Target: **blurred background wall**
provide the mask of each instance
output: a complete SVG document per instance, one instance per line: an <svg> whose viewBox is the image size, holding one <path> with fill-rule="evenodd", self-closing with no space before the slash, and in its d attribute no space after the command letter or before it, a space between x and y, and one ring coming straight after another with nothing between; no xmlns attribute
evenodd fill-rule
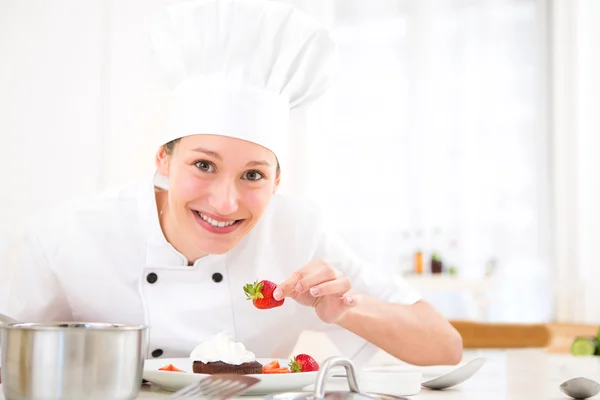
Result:
<svg viewBox="0 0 600 400"><path fill-rule="evenodd" d="M599 35L600 1L583 0L289 0L327 25L339 45L340 72L329 93L307 113L294 115L289 145L294 154L294 165L284 173L282 192L313 198L325 209L333 225L372 266L402 273L450 318L518 322L570 321L599 322L598 297L594 291L599 269L594 256L600 244L600 170L597 159L599 146L600 48L593 45ZM149 179L154 171L155 135L161 127L163 87L151 65L145 29L148 17L174 0L58 0L51 2L28 0L3 0L0 4L0 133L2 140L0 210L0 234L12 235L35 213L49 212L60 202L139 179ZM432 260L435 268L441 267L441 273L431 274Z"/></svg>

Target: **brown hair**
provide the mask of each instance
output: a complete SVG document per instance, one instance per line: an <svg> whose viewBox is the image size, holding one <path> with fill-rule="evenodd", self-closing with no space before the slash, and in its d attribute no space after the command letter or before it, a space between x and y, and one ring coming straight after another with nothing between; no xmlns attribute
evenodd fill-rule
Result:
<svg viewBox="0 0 600 400"><path fill-rule="evenodd" d="M172 154L176 144L180 141L180 138L176 139L175 139L165 144L165 151L167 155L171 155ZM280 166L279 162L276 156L277 164L276 169L276 173L279 174L280 172Z"/></svg>
<svg viewBox="0 0 600 400"><path fill-rule="evenodd" d="M167 155L171 155L173 152L176 143L180 141L179 137L178 139L175 139L165 144L165 151Z"/></svg>

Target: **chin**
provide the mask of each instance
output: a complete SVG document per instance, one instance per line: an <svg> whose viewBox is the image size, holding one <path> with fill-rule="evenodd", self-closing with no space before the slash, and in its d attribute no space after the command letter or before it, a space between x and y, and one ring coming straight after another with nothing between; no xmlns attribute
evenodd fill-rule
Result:
<svg viewBox="0 0 600 400"><path fill-rule="evenodd" d="M224 247L218 246L220 247L212 247L204 249L203 250L204 253L215 255L220 255L228 253L234 246L228 247Z"/></svg>
<svg viewBox="0 0 600 400"><path fill-rule="evenodd" d="M204 238L203 240L209 244L202 247L202 251L208 254L222 255L227 253L233 249L238 245L241 240L229 241L226 243L210 243L212 240Z"/></svg>

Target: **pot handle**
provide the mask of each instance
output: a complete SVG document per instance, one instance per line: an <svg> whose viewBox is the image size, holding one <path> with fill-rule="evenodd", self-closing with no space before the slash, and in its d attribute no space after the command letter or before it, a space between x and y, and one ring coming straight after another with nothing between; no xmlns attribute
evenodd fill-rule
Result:
<svg viewBox="0 0 600 400"><path fill-rule="evenodd" d="M18 323L18 321L1 313L0 314L0 326L5 324L9 324Z"/></svg>
<svg viewBox="0 0 600 400"><path fill-rule="evenodd" d="M342 366L346 369L346 376L350 391L356 393L360 393L357 375L353 364L350 359L343 357L331 357L324 362L320 369L314 389L314 398L318 400L324 398L325 394L325 382L328 378L328 374L333 367Z"/></svg>

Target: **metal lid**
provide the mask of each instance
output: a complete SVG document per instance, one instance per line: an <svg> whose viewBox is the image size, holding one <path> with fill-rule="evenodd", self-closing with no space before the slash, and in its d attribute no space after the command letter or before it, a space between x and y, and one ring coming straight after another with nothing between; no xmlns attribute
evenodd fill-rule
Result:
<svg viewBox="0 0 600 400"><path fill-rule="evenodd" d="M265 399L272 400L375 400L379 399L386 400L409 400L407 398L391 395L383 394L363 393L360 391L353 363L350 359L342 357L333 357L326 360L320 368L315 387L313 392L291 392L274 394L265 397ZM346 371L346 377L350 391L341 391L325 392L325 381L329 375L330 369L337 366L343 366Z"/></svg>
<svg viewBox="0 0 600 400"><path fill-rule="evenodd" d="M370 400L379 399L379 397L366 394L349 391L346 392L342 391L337 391L333 392L328 392L324 393L323 399L330 400ZM289 392L287 393L282 393L273 395L268 397L269 399L276 400L318 400L314 393L310 392Z"/></svg>
<svg viewBox="0 0 600 400"><path fill-rule="evenodd" d="M91 330L112 331L135 330L144 330L148 327L144 325L109 323L79 322L51 322L27 323L15 322L17 323L1 324L0 326L7 329L43 330Z"/></svg>

